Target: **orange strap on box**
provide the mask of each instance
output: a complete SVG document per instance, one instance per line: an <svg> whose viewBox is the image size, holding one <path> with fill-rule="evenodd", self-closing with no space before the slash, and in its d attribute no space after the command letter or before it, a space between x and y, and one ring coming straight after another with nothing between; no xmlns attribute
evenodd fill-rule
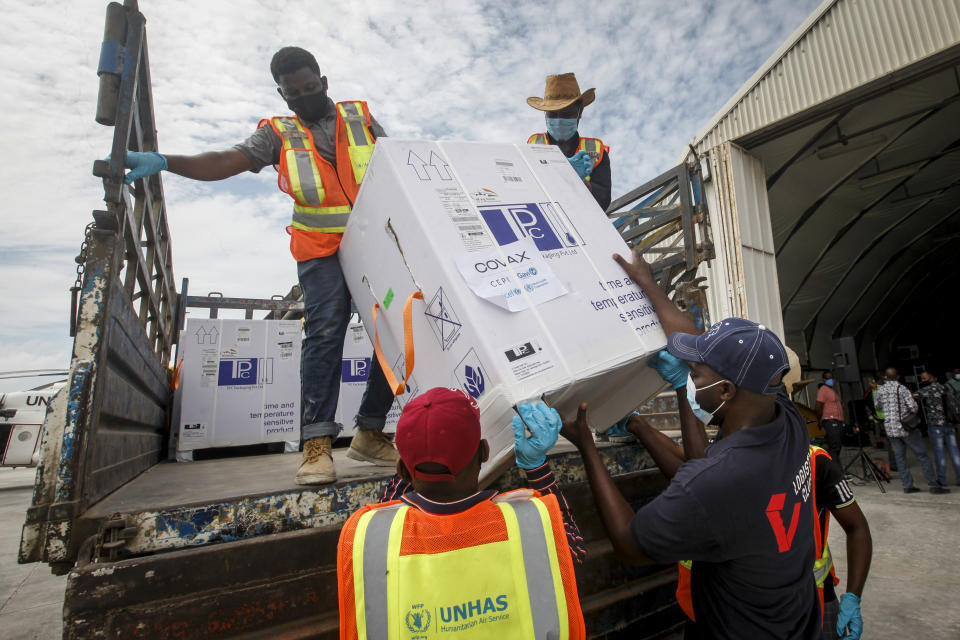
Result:
<svg viewBox="0 0 960 640"><path fill-rule="evenodd" d="M372 310L374 329L374 345L375 353L387 382L396 397L405 392L406 386L414 367L414 350L412 328L412 303L414 299L424 300L422 292L418 291L410 295L405 302L403 313L405 374L403 380L398 381L384 355L380 346L377 328L377 319L380 303L375 303Z"/></svg>

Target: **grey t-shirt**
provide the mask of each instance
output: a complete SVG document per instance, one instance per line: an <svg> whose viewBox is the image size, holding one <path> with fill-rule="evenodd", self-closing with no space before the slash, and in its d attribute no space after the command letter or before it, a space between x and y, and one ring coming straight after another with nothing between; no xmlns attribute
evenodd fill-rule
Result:
<svg viewBox="0 0 960 640"><path fill-rule="evenodd" d="M252 172L257 173L264 167L279 164L282 142L271 126L266 125L257 129L248 139L234 147L248 158L252 165ZM313 135L314 143L320 156L336 167L336 108L334 102L328 97L327 115L315 122L303 122ZM386 137L386 133L371 115L371 132L375 138Z"/></svg>

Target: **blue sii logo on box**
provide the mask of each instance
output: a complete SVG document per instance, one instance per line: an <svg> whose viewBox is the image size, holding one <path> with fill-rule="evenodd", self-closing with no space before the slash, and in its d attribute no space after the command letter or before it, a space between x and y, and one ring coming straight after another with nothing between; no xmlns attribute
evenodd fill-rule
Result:
<svg viewBox="0 0 960 640"><path fill-rule="evenodd" d="M531 238L540 252L585 245L585 242L558 203L550 202L487 206L479 207L480 212L499 245L503 246L526 237Z"/></svg>
<svg viewBox="0 0 960 640"><path fill-rule="evenodd" d="M229 386L254 385L258 383L258 369L259 359L255 358L240 358L236 359L222 359L219 364L218 386Z"/></svg>
<svg viewBox="0 0 960 640"><path fill-rule="evenodd" d="M343 358L342 363L341 378L342 382L365 382L369 376L371 357L361 358Z"/></svg>

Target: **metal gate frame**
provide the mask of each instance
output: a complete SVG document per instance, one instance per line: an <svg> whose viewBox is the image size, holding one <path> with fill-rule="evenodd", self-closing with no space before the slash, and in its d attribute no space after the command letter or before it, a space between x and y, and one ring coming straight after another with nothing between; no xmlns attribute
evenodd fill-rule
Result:
<svg viewBox="0 0 960 640"><path fill-rule="evenodd" d="M48 561L56 573L70 568L82 540L95 532L74 530L79 516L95 502L160 460L165 448L168 412L171 402L168 367L176 337L177 294L173 275L171 245L160 175L143 178L130 188L123 183L126 151L157 151L157 145L144 19L135 0L126 0L123 4L109 3L98 71L100 82L96 121L114 129L110 161L96 160L92 173L103 179L106 210L95 210L81 257L84 271L75 321L75 336L68 386L56 399L45 424L41 460L32 501L22 533L19 562Z"/></svg>

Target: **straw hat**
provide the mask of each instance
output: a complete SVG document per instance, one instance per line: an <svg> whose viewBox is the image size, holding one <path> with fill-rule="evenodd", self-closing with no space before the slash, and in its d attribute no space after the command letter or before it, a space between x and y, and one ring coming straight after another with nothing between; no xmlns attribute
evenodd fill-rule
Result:
<svg viewBox="0 0 960 640"><path fill-rule="evenodd" d="M529 106L542 111L557 111L565 108L578 100L582 100L582 106L587 106L595 100L595 88L591 88L581 94L574 72L555 75L547 75L545 84L544 97L528 97L527 102Z"/></svg>

